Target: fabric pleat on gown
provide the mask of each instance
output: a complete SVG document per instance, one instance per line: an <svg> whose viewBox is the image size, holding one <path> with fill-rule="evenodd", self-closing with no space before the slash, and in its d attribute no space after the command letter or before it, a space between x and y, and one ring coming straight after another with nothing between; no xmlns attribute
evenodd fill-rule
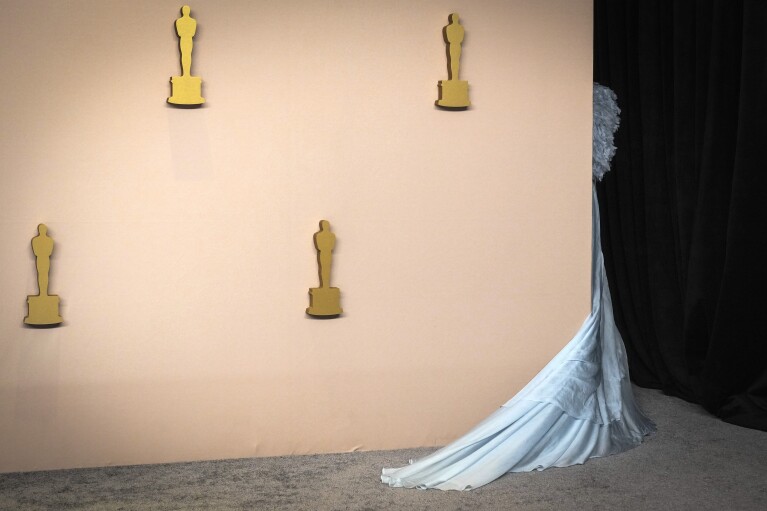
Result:
<svg viewBox="0 0 767 511"><path fill-rule="evenodd" d="M629 378L626 356L622 340L613 319L612 305L604 267L599 234L599 214L595 190L593 194L592 259L592 310L578 333L531 382L509 401L462 437L432 454L403 467L382 469L381 481L393 487L452 490L468 490L482 486L509 472L522 472L580 464L591 458L615 454L637 446L655 427L636 405Z"/></svg>

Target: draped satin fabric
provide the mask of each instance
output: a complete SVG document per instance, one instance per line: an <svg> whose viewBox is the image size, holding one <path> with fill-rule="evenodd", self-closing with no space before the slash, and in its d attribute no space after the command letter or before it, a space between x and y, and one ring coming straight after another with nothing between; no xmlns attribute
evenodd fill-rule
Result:
<svg viewBox="0 0 767 511"><path fill-rule="evenodd" d="M509 472L523 472L584 463L589 458L606 456L627 450L640 444L644 436L655 430L655 426L636 405L630 382L624 345L614 321L610 292L606 277L600 239L600 221L596 193L593 187L592 230L592 306L590 314L577 334L534 379L509 401L463 436L432 454L401 468L383 468L381 481L393 487L451 490L468 490L482 486Z"/></svg>

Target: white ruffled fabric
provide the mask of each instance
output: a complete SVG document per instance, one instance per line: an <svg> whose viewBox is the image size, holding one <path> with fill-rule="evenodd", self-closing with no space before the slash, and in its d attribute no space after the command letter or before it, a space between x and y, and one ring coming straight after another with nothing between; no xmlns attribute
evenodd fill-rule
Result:
<svg viewBox="0 0 767 511"><path fill-rule="evenodd" d="M614 133L618 130L620 110L617 103L617 95L607 87L594 83L593 88L593 116L592 151L592 164L593 176L599 182L610 169L611 161L617 150L614 144Z"/></svg>
<svg viewBox="0 0 767 511"><path fill-rule="evenodd" d="M393 487L452 490L468 490L482 486L509 472L523 472L584 463L589 458L606 456L630 449L640 444L644 436L654 431L656 426L638 408L632 391L623 341L614 322L612 304L601 250L599 210L594 187L592 218L592 310L578 333L533 380L508 402L462 437L432 454L401 468L384 468L380 480ZM599 95L614 100L614 94L603 95ZM595 162L594 173L597 180L597 166ZM617 104L612 113L617 116ZM595 111L600 108L595 100ZM617 120L611 124L617 129Z"/></svg>

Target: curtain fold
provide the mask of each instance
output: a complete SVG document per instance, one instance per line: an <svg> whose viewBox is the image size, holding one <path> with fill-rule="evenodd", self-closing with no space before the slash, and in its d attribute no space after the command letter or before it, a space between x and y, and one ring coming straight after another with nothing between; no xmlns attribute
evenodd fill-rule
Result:
<svg viewBox="0 0 767 511"><path fill-rule="evenodd" d="M617 93L622 119L614 144L619 148L613 161L613 169L598 186L606 270L613 295L616 320L626 345L632 379L639 385L663 389L667 393L699 404L729 422L767 431L767 89L767 2L760 0L595 0L594 77Z"/></svg>

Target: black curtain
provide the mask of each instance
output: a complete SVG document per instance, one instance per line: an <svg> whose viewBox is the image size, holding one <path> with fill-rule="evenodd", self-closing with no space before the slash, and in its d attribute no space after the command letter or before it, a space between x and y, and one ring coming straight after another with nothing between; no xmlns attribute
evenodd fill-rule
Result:
<svg viewBox="0 0 767 511"><path fill-rule="evenodd" d="M767 0L595 0L594 80L615 90L622 113L615 144L618 148L611 171L598 186L605 262L619 328L626 344L632 380L641 386L663 389L667 393L703 405L708 411L734 424L767 431Z"/></svg>

